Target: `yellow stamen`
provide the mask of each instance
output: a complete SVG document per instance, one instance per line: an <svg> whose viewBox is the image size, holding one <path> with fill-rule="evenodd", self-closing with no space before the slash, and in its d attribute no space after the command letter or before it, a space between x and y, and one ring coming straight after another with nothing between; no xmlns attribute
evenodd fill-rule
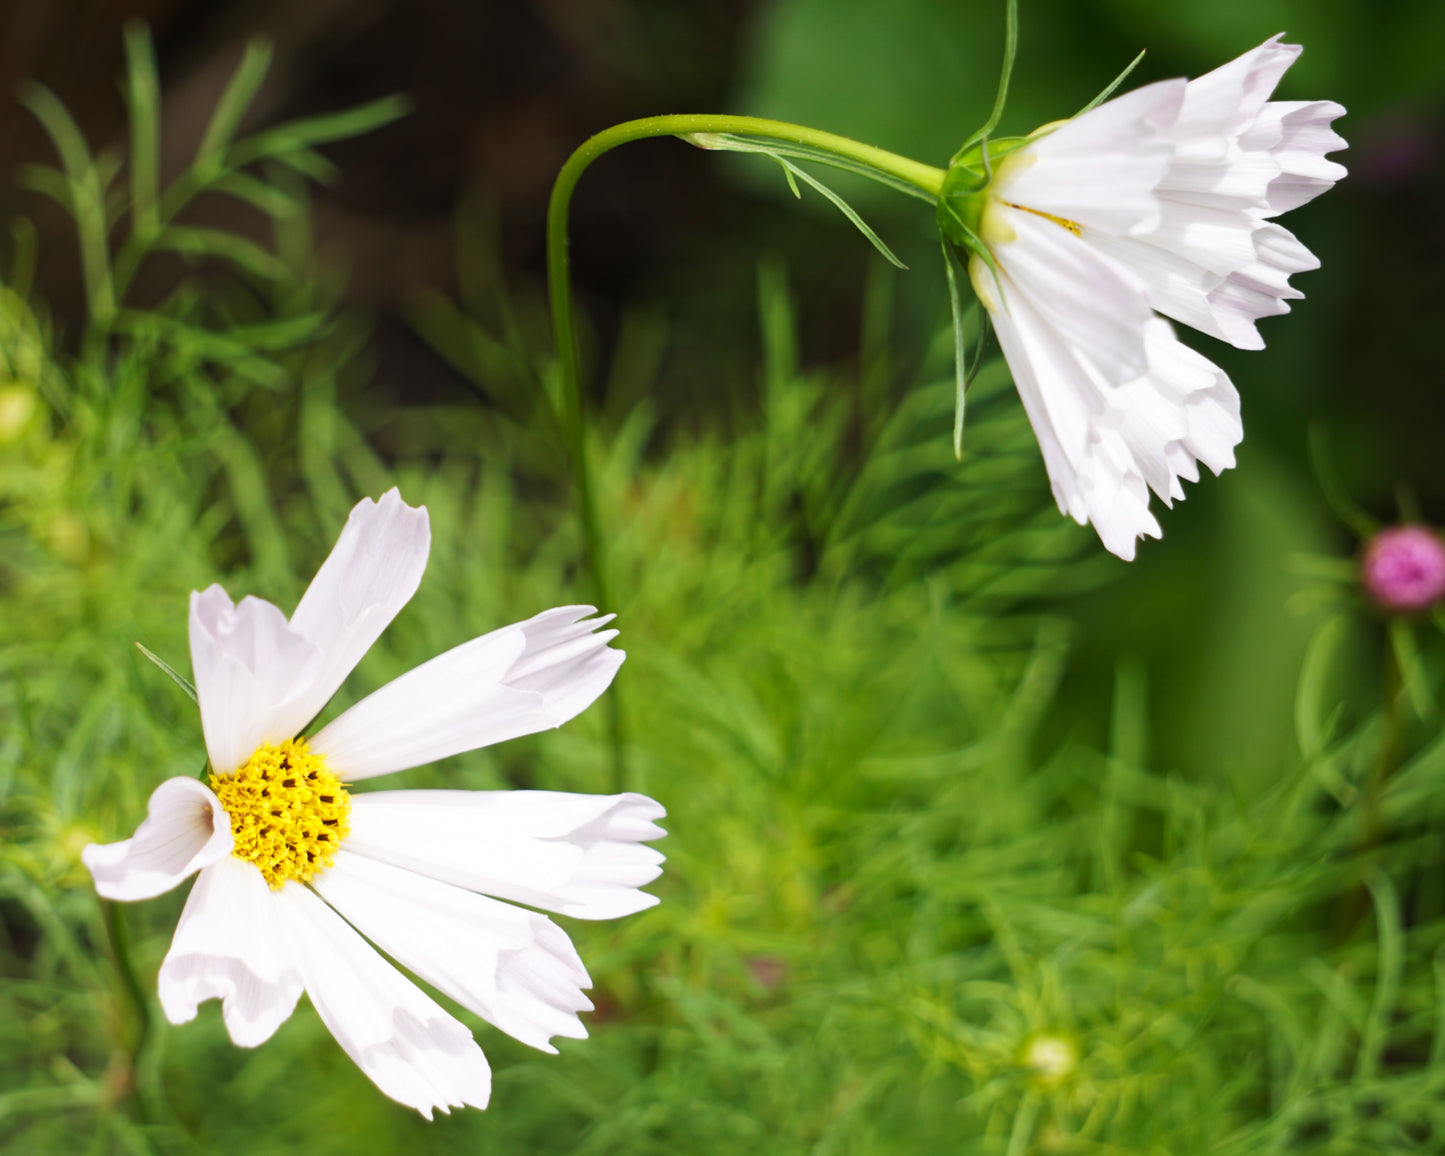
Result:
<svg viewBox="0 0 1445 1156"><path fill-rule="evenodd" d="M1038 216L1051 222L1065 229L1076 236L1081 236L1084 228L1079 223L1046 212L1010 202L1002 202L1013 208Z"/></svg>
<svg viewBox="0 0 1445 1156"><path fill-rule="evenodd" d="M305 883L332 864L337 847L349 832L350 797L341 781L326 768L322 756L307 752L305 739L293 739L276 746L262 745L241 769L226 775L210 774L210 785L230 817L236 857L256 864L271 888L279 890L289 878Z"/></svg>

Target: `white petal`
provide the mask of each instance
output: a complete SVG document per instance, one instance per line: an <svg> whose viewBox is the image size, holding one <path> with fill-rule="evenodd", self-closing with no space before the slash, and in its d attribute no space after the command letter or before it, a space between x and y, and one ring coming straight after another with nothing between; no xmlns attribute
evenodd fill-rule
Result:
<svg viewBox="0 0 1445 1156"><path fill-rule="evenodd" d="M585 1039L586 1031L575 1013L593 1007L581 989L591 982L567 935L547 917L342 849L331 868L313 879L313 888L355 927L400 964L465 1007L530 1046L556 1053L548 1041L554 1035Z"/></svg>
<svg viewBox="0 0 1445 1156"><path fill-rule="evenodd" d="M1272 223L1264 223L1254 232L1255 260L1231 274L1208 292L1207 301L1212 319L1218 327L1218 335L1240 348L1262 348L1264 343L1255 326L1257 319L1289 312L1288 300L1302 297L1303 293L1289 284L1288 277L1294 273L1319 268L1319 260L1284 228Z"/></svg>
<svg viewBox="0 0 1445 1156"><path fill-rule="evenodd" d="M1302 103L1267 102L1267 98L1300 49L1274 38L1204 77L1189 82L1178 117L1166 134L1176 150L1154 192L1162 206L1156 221L1127 235L1086 229L1085 241L1145 279L1154 309L1243 349L1263 348L1256 320L1288 311L1287 301L1303 295L1287 283L1289 274L1318 266L1312 255L1286 232L1264 225L1264 219L1317 194L1345 173L1343 168L1323 159L1323 153L1344 145L1328 125L1343 109L1329 102Z"/></svg>
<svg viewBox="0 0 1445 1156"><path fill-rule="evenodd" d="M337 718L314 737L311 749L326 755L329 767L343 780L353 781L424 764L477 748L561 725L592 703L610 683L625 654L606 645L618 632L598 629L611 618L584 619L594 608L578 606L554 609L465 643L397 678Z"/></svg>
<svg viewBox="0 0 1445 1156"><path fill-rule="evenodd" d="M192 595L190 606L190 649L203 730L212 769L223 775L243 765L263 742L278 743L294 736L301 723L293 723L296 701L309 690L321 668L321 656L312 643L291 629L278 607L250 596L234 606L222 587L215 585Z"/></svg>
<svg viewBox="0 0 1445 1156"><path fill-rule="evenodd" d="M1209 73L1188 82L1178 117L1169 134L1183 153L1198 158L1211 155L1218 159L1223 158L1230 143L1250 128L1284 73L1300 55L1300 46L1280 43L1280 34Z"/></svg>
<svg viewBox="0 0 1445 1156"><path fill-rule="evenodd" d="M666 833L653 822L666 813L658 803L637 793L606 796L540 791L381 791L353 796L347 850L392 864L470 890L579 918L608 920L656 905L657 898L637 889L659 876L664 856L643 844Z"/></svg>
<svg viewBox="0 0 1445 1156"><path fill-rule="evenodd" d="M1165 315L1243 349L1260 349L1265 345L1254 324L1260 318L1288 312L1286 301L1304 296L1287 281L1291 274L1317 268L1320 262L1286 229L1252 215L1166 202L1162 220L1168 224L1144 237L1114 237L1098 233L1086 234L1085 243L1127 268L1148 286L1148 303Z"/></svg>
<svg viewBox="0 0 1445 1156"><path fill-rule="evenodd" d="M1138 467L1153 490L1167 503L1185 496L1179 479L1198 480L1197 460L1203 460L1216 474L1234 465L1234 447L1243 437L1237 392L1223 371L1176 339L1168 322L1155 318L1145 332L1151 365L1148 374L1121 387L1111 399L1120 413L1120 429Z"/></svg>
<svg viewBox="0 0 1445 1156"><path fill-rule="evenodd" d="M1165 135L1177 114L1186 84L1180 79L1150 85L1109 101L1037 138L1000 165L994 186L998 199L1094 228L1121 234L1152 226L1159 212L1153 190L1167 170L1174 148Z"/></svg>
<svg viewBox="0 0 1445 1156"><path fill-rule="evenodd" d="M1060 336L1052 312L1045 319L1035 300L1024 294L1006 277L1004 303L991 317L1004 355L1043 452L1053 491L1061 510L1079 521L1093 524L1106 548L1127 561L1133 557L1138 536L1160 536L1159 525L1148 509L1148 485L1120 429L1120 415L1109 395L1125 382L1107 382L1081 352ZM1141 323L1137 337L1142 349L1145 329Z"/></svg>
<svg viewBox="0 0 1445 1156"><path fill-rule="evenodd" d="M230 855L233 848L230 819L211 790L198 779L179 777L165 781L157 787L148 800L147 815L130 839L116 843L88 845L82 852L82 861L91 870L97 892L106 899L130 901L155 897L175 887L190 874Z"/></svg>
<svg viewBox="0 0 1445 1156"><path fill-rule="evenodd" d="M995 258L1014 292L1010 299L1022 294L1038 309L1045 309L1061 339L1113 384L1129 380L1144 372L1147 362L1142 336L1143 327L1153 314L1141 281L1128 270L1058 224L1028 212L1000 205L991 207L988 225L995 229L1006 224L1010 240L992 245ZM985 271L973 276L983 298L992 279Z"/></svg>
<svg viewBox="0 0 1445 1156"><path fill-rule="evenodd" d="M169 1021L178 1025L195 1018L200 1001L219 998L223 1001L223 1017L232 1041L240 1046L253 1047L265 1041L291 1015L304 985L289 945L290 936L280 910L279 899L254 865L229 855L203 870L191 891L158 978L159 999Z"/></svg>
<svg viewBox="0 0 1445 1156"><path fill-rule="evenodd" d="M1272 141L1268 151L1282 171L1270 182L1266 195L1268 216L1274 216L1308 202L1348 174L1344 166L1324 158L1325 154L1346 148L1346 143L1329 125L1346 111L1341 105L1330 101L1310 102L1272 102L1266 106L1245 140Z"/></svg>
<svg viewBox="0 0 1445 1156"><path fill-rule="evenodd" d="M491 1078L486 1059L468 1030L377 954L344 920L304 886L290 882L276 894L310 1000L340 1046L384 1094L432 1118L433 1110L470 1105L484 1109L489 1099Z"/></svg>
<svg viewBox="0 0 1445 1156"><path fill-rule="evenodd" d="M416 592L426 566L431 541L427 510L406 505L394 487L377 502L365 498L353 509L335 546L307 589L290 620L291 628L311 642L322 655L321 668L305 693L288 706L293 735L316 716L391 621Z"/></svg>

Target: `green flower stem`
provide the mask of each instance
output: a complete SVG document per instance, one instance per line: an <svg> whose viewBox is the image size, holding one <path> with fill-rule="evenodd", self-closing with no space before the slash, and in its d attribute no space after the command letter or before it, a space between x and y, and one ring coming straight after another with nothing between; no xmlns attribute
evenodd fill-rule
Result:
<svg viewBox="0 0 1445 1156"><path fill-rule="evenodd" d="M109 944L126 1000L130 1007L134 1023L134 1035L128 1042L127 1069L126 1075L128 1095L137 1119L142 1124L150 1122L151 1114L138 1087L140 1059L149 1039L151 1026L149 1002L137 978L130 958L129 939L120 903L103 899L100 903Z"/></svg>
<svg viewBox="0 0 1445 1156"><path fill-rule="evenodd" d="M550 300L560 379L561 419L574 477L585 565L599 609L613 610L587 453L585 417L572 308L567 224L572 194L582 174L595 159L618 146L640 139L691 134L732 134L803 146L838 157L854 168L861 166L917 188L933 200L941 193L945 171L841 136L785 122L745 116L683 114L658 116L625 122L594 135L573 152L561 169L552 189L547 218L547 260ZM609 697L616 790L625 789L620 713L615 692Z"/></svg>

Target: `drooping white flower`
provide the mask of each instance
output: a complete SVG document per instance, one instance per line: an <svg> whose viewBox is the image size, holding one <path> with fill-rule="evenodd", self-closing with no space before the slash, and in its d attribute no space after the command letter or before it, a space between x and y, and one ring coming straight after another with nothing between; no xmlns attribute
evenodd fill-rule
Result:
<svg viewBox="0 0 1445 1156"><path fill-rule="evenodd" d="M392 681L308 737L298 737L417 588L431 545L428 516L390 491L378 501L362 500L289 621L275 605L249 596L235 606L218 585L191 597L189 638L211 783L179 777L159 784L132 839L87 847L82 856L102 897L133 901L159 895L200 870L159 973L160 1004L173 1024L189 1021L203 1000L220 998L230 1038L247 1048L263 1042L288 1018L303 990L342 1048L384 1093L430 1118L434 1109L488 1103L490 1068L469 1030L382 958L378 948L446 995L524 1043L552 1053L551 1036L586 1037L577 1013L593 1007L582 991L591 982L566 933L548 917L514 903L585 919L609 919L642 910L658 900L638 889L659 875L662 856L644 843L661 836L662 806L637 793L603 796L537 791L406 790L349 794L348 784L559 725L589 706L611 682L625 655L606 644L617 634L586 605L557 608L467 642Z"/></svg>
<svg viewBox="0 0 1445 1156"><path fill-rule="evenodd" d="M1301 49L1274 38L1204 77L1160 82L1115 98L1065 123L1044 127L997 163L983 200L976 233L988 253L970 257L969 276L992 321L1040 444L1059 508L1081 523L1092 522L1109 551L1132 560L1138 537L1161 535L1148 503L1150 489L1168 504L1185 495L1179 479L1197 480L1199 460L1218 473L1234 464L1234 448L1243 437L1237 392L1221 369L1179 342L1159 312L1243 349L1262 348L1256 320L1288 311L1287 300L1303 296L1287 282L1292 273L1319 267L1311 252L1271 218L1320 194L1346 173L1324 155L1346 144L1329 126L1345 110L1333 102L1280 102L1267 99Z"/></svg>

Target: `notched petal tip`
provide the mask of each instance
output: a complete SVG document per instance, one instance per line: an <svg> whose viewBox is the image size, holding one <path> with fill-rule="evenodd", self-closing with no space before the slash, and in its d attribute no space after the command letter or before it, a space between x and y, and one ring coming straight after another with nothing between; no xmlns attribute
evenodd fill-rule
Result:
<svg viewBox="0 0 1445 1156"><path fill-rule="evenodd" d="M252 1048L267 1040L292 1013L302 990L302 978L289 950L288 939L280 925L278 899L253 865L231 856L203 870L187 900L171 946L158 974L158 990L161 1006L170 1023L181 1024L195 1018L200 1002L219 998L223 1004L223 1019L234 1044Z"/></svg>
<svg viewBox="0 0 1445 1156"><path fill-rule="evenodd" d="M326 755L335 772L349 782L407 768L562 725L592 704L611 683L626 654L607 645L618 632L603 628L612 616L589 619L595 608L580 605L556 608L462 644L397 678L336 719L315 736L312 748Z"/></svg>
<svg viewBox="0 0 1445 1156"><path fill-rule="evenodd" d="M310 1000L336 1041L385 1095L415 1109L430 1121L433 1111L469 1105L485 1109L491 1093L491 1072L484 1055L466 1027L450 1015L388 963L322 899L304 887L288 887L281 892L281 909Z"/></svg>
<svg viewBox="0 0 1445 1156"><path fill-rule="evenodd" d="M396 791L353 795L352 830L347 847L356 852L473 891L583 919L612 919L653 905L657 899L637 889L659 876L663 855L644 844L666 833L653 820L662 816L661 806L642 795L603 796L541 791Z"/></svg>
<svg viewBox="0 0 1445 1156"><path fill-rule="evenodd" d="M545 1051L556 1051L547 1042L553 1036L581 1038L586 1032L576 1014L593 1006L580 989L591 982L568 936L546 917L411 871L343 850L332 868L314 881L318 893L354 926L398 962L461 1005L522 1042Z"/></svg>
<svg viewBox="0 0 1445 1156"><path fill-rule="evenodd" d="M197 779L175 778L159 785L148 800L147 815L130 839L110 844L91 844L82 850L82 861L91 872L97 892L106 899L132 901L151 898L172 889L192 873L229 855L233 846L229 819L211 790Z"/></svg>

